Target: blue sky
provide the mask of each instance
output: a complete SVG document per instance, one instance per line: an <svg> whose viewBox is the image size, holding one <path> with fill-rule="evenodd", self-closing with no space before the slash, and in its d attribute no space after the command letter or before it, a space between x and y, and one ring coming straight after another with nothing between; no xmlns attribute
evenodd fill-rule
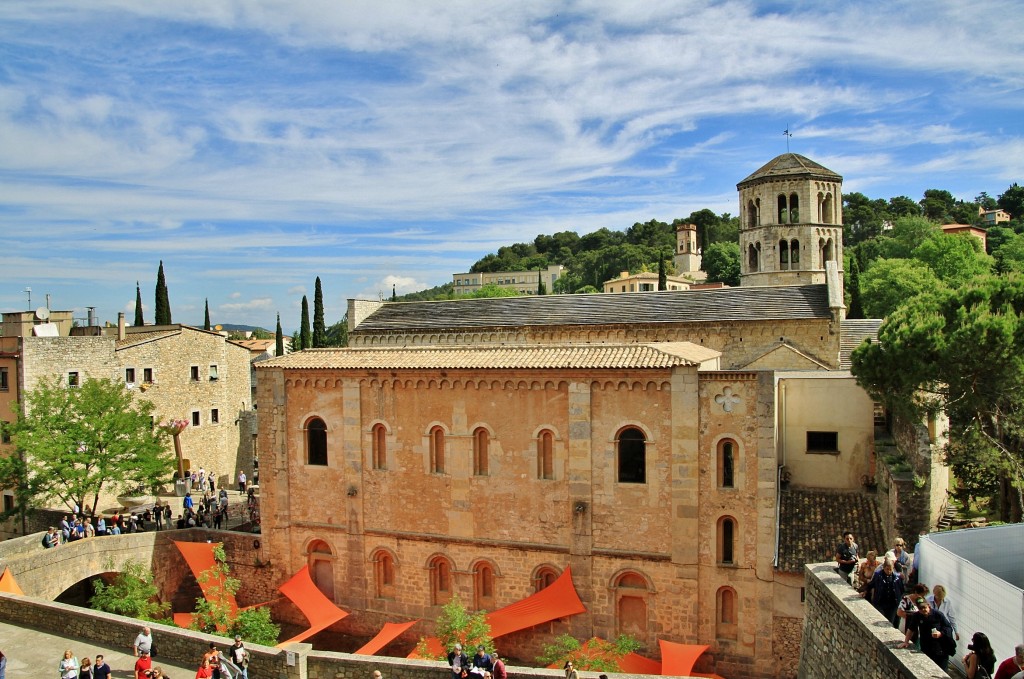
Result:
<svg viewBox="0 0 1024 679"><path fill-rule="evenodd" d="M272 328L277 311L286 330L297 328L302 294L312 297L315 277L323 279L328 324L342 318L346 297L377 298L439 285L499 246L562 230L624 229L636 221L671 220L702 208L737 213L736 183L786 148L783 130L792 130L791 148L844 175L844 190L885 198L942 187L967 200L984 191L996 195L1024 177L1024 11L1018 0L804 3L592 0L580 2L256 0L3 0L0 17L0 310L20 310L45 301L83 316L94 305L101 321L133 316L136 279L142 283L146 319L150 322L158 261L164 260L174 321L201 324L206 297L215 323L250 323Z"/></svg>

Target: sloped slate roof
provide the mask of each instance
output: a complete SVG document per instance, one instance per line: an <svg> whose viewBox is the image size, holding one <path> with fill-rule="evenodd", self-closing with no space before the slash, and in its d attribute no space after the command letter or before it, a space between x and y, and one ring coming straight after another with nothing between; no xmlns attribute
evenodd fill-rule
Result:
<svg viewBox="0 0 1024 679"><path fill-rule="evenodd" d="M853 532L862 558L870 549L882 554L886 550L881 519L873 495L863 492L843 492L805 489L792 489L781 492L778 570L788 572L801 572L806 563L818 563L833 560L843 532L847 530Z"/></svg>
<svg viewBox="0 0 1024 679"><path fill-rule="evenodd" d="M841 325L840 348L840 369L848 370L851 366L851 354L865 338L869 338L873 341L877 341L878 333L882 319L856 319L842 321Z"/></svg>
<svg viewBox="0 0 1024 679"><path fill-rule="evenodd" d="M736 187L741 189L750 184L762 180L772 178L787 178L799 176L808 176L829 181L842 181L842 177L833 171L801 155L793 153L786 153L776 157L743 180Z"/></svg>
<svg viewBox="0 0 1024 679"><path fill-rule="evenodd" d="M446 369L536 369L569 368L577 369L668 368L679 366L698 366L701 361L718 356L719 352L687 342L617 345L595 345L444 347L314 349L294 353L258 363L257 368L310 369L368 369L372 370L409 369L437 370Z"/></svg>
<svg viewBox="0 0 1024 679"><path fill-rule="evenodd" d="M160 330L149 332L140 332L128 334L124 340L119 340L115 342L115 349L122 349L149 342L177 335L181 333L180 327L175 329Z"/></svg>
<svg viewBox="0 0 1024 679"><path fill-rule="evenodd" d="M513 327L584 325L630 325L736 321L830 319L826 284L804 286L742 287L689 291L663 291L627 294L545 295L541 296L386 303L359 324L352 334L367 334L392 331L408 332Z"/></svg>

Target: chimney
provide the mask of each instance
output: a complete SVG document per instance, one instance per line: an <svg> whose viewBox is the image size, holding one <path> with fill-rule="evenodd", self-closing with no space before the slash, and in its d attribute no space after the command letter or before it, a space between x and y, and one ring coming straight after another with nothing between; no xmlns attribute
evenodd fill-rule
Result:
<svg viewBox="0 0 1024 679"><path fill-rule="evenodd" d="M118 331L117 336L119 341L124 340L126 336L125 312L118 312Z"/></svg>
<svg viewBox="0 0 1024 679"><path fill-rule="evenodd" d="M87 323L88 327L95 327L97 324L96 318L95 307L89 306L91 307L87 307Z"/></svg>

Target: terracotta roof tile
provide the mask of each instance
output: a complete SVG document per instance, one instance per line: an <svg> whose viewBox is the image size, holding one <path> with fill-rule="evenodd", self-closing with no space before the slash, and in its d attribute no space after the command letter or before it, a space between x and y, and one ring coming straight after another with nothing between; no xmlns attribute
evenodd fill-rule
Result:
<svg viewBox="0 0 1024 679"><path fill-rule="evenodd" d="M427 370L450 369L639 369L669 368L677 366L694 366L720 355L717 351L686 342L616 345L561 345L446 347L310 349L257 363L259 369L275 368L292 369L420 369Z"/></svg>
<svg viewBox="0 0 1024 679"><path fill-rule="evenodd" d="M781 492L778 571L801 572L805 563L817 563L833 560L843 531L853 531L862 558L872 548L882 554L885 550L884 532L879 512L873 495L863 492L844 492L802 489L789 489Z"/></svg>

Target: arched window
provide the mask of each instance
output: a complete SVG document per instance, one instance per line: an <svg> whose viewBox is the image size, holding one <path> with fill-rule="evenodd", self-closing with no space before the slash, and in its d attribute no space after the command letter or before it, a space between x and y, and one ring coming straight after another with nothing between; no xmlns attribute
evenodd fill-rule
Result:
<svg viewBox="0 0 1024 679"><path fill-rule="evenodd" d="M375 588L377 598L386 598L390 599L395 597L395 561L393 555L387 551L383 549L376 551L373 559L374 565Z"/></svg>
<svg viewBox="0 0 1024 679"><path fill-rule="evenodd" d="M650 594L648 584L644 577L634 572L626 572L618 577L613 586L615 591L616 607L616 625L618 634L628 634L642 640L647 637L648 625L648 598Z"/></svg>
<svg viewBox="0 0 1024 679"><path fill-rule="evenodd" d="M721 587L716 594L716 635L725 638L736 638L738 629L737 610L737 599L735 590L730 587Z"/></svg>
<svg viewBox="0 0 1024 679"><path fill-rule="evenodd" d="M790 268L794 270L799 269L800 255L800 251L799 240L793 239L790 243L789 251L790 257Z"/></svg>
<svg viewBox="0 0 1024 679"><path fill-rule="evenodd" d="M726 516L721 518L718 523L717 540L717 547L718 563L724 565L735 565L735 543L736 523L734 518Z"/></svg>
<svg viewBox="0 0 1024 679"><path fill-rule="evenodd" d="M798 194L792 193L789 197L789 222L795 224L799 222L799 199Z"/></svg>
<svg viewBox="0 0 1024 679"><path fill-rule="evenodd" d="M429 437L430 441L430 468L433 473L441 474L445 473L445 434L444 429L440 426L435 426L430 431Z"/></svg>
<svg viewBox="0 0 1024 679"><path fill-rule="evenodd" d="M473 474L479 476L486 476L489 472L488 454L489 444L489 433L487 429L483 427L478 427L473 434Z"/></svg>
<svg viewBox="0 0 1024 679"><path fill-rule="evenodd" d="M829 193L824 196L822 207L822 215L821 222L823 223L830 224L835 223L834 206L833 197L831 193Z"/></svg>
<svg viewBox="0 0 1024 679"><path fill-rule="evenodd" d="M779 243L779 254L780 270L789 270L789 242L783 239Z"/></svg>
<svg viewBox="0 0 1024 679"><path fill-rule="evenodd" d="M788 215L786 195L780 194L777 198L777 224L783 224L788 223L789 219Z"/></svg>
<svg viewBox="0 0 1024 679"><path fill-rule="evenodd" d="M748 248L748 271L753 272L759 271L760 267L760 243L750 244Z"/></svg>
<svg viewBox="0 0 1024 679"><path fill-rule="evenodd" d="M486 562L479 562L474 569L474 598L476 610L486 610L494 608L495 600L494 590L495 584L494 570L492 566Z"/></svg>
<svg viewBox="0 0 1024 679"><path fill-rule="evenodd" d="M373 469L382 470L387 469L387 445L386 441L387 431L383 424L377 423L372 429L372 459Z"/></svg>
<svg viewBox="0 0 1024 679"><path fill-rule="evenodd" d="M834 261L835 259L834 245L833 240L830 238L826 240L823 252L823 263L829 261Z"/></svg>
<svg viewBox="0 0 1024 679"><path fill-rule="evenodd" d="M558 570L550 566L542 566L537 568L532 579L535 592L539 592L554 583L559 576Z"/></svg>
<svg viewBox="0 0 1024 679"><path fill-rule="evenodd" d="M757 212L757 208L753 200L748 200L747 207L747 224L748 228L754 228L758 225Z"/></svg>
<svg viewBox="0 0 1024 679"><path fill-rule="evenodd" d="M718 447L718 486L721 488L735 488L735 458L736 446L734 441L726 439L719 442Z"/></svg>
<svg viewBox="0 0 1024 679"><path fill-rule="evenodd" d="M618 453L618 482L623 483L646 483L646 440L642 431L634 427L628 427L620 432L617 443Z"/></svg>
<svg viewBox="0 0 1024 679"><path fill-rule="evenodd" d="M307 548L307 556L310 575L317 588L329 599L333 601L334 597L334 590L333 567L334 556L331 549L327 543L321 540L313 540Z"/></svg>
<svg viewBox="0 0 1024 679"><path fill-rule="evenodd" d="M327 430L326 425L322 419L318 418L313 418L306 424L307 464L312 465L326 466L328 464L327 445Z"/></svg>
<svg viewBox="0 0 1024 679"><path fill-rule="evenodd" d="M452 597L451 564L445 557L437 556L432 559L429 566L430 576L431 605L445 605Z"/></svg>
<svg viewBox="0 0 1024 679"><path fill-rule="evenodd" d="M547 430L543 430L538 437L537 442L537 453L538 475L538 479L554 479L553 450L553 435L551 431Z"/></svg>

